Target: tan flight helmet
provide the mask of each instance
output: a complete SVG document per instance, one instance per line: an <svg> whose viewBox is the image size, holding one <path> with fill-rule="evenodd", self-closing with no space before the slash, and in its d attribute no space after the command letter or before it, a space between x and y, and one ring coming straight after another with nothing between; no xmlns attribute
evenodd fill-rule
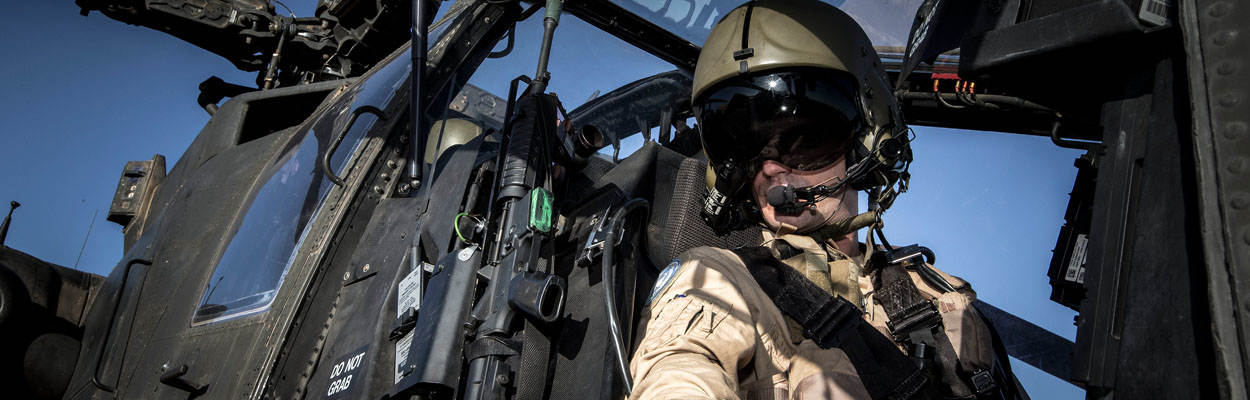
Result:
<svg viewBox="0 0 1250 400"><path fill-rule="evenodd" d="M878 55L864 31L849 15L835 7L817 0L760 0L747 3L729 12L711 31L698 59L693 79L692 100L696 110L712 101L709 97L727 86L740 85L742 80L781 71L801 71L807 75L824 71L842 76L845 81L853 81L847 107L858 108L854 132L844 145L848 174L853 173L857 164L870 172L848 177L850 186L856 190L869 190L874 201L883 208L888 207L899 192L905 190L907 177L906 167L911 158L906 126ZM726 197L742 198L746 178L744 171L733 171L717 164L709 153L709 178L731 181L714 186ZM727 140L725 133L709 128L700 120L700 132L705 150Z"/></svg>
<svg viewBox="0 0 1250 400"><path fill-rule="evenodd" d="M459 118L449 118L437 121L432 124L428 134L424 159L427 164L433 164L443 152L453 145L464 144L483 133L484 127L470 120Z"/></svg>

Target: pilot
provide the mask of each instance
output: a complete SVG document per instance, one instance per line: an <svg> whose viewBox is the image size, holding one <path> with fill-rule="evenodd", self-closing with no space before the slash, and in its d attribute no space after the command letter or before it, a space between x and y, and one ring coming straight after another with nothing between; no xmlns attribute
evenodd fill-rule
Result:
<svg viewBox="0 0 1250 400"><path fill-rule="evenodd" d="M992 346L992 333L971 304L976 295L965 281L937 270L923 260L933 254L922 248L898 249L874 244L870 232L863 244L856 232L865 227L880 229L880 214L905 187L910 152L906 127L880 61L864 31L844 11L815 0L759 0L734 9L712 29L699 57L693 81L693 103L714 184L704 214L713 221L737 210L764 228L761 250L700 247L686 251L664 269L645 302L630 367L633 383L631 398L909 398L992 398L1014 390L1013 380ZM857 210L861 191L867 194L868 213Z"/></svg>

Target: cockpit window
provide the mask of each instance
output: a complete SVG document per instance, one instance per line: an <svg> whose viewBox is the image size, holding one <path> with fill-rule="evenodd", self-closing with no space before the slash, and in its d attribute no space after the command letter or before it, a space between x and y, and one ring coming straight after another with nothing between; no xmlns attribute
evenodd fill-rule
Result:
<svg viewBox="0 0 1250 400"><path fill-rule="evenodd" d="M408 74L407 51L401 49L400 54L389 59L389 63L363 78L364 82L345 95L355 100L331 109L320 115L337 123L313 123L315 129L299 133L303 137L268 169L270 176L254 197L242 221L219 261L204 291L192 321L193 326L265 312L269 308L309 230L309 224L320 212L332 184L318 168L318 161L341 125L346 123L352 111L363 105L372 105L384 110L392 102L406 100L394 94ZM340 175L379 119L373 114L363 113L346 133L328 165Z"/></svg>
<svg viewBox="0 0 1250 400"><path fill-rule="evenodd" d="M673 70L675 66L596 28L566 12L561 18L553 40L548 69L551 79L547 91L557 94L565 110L571 112L580 106L625 85L642 78ZM508 95L510 81L521 75L532 77L535 73L543 29L542 12L516 24L514 46L510 53L500 58L486 59L469 80L469 84L505 99ZM640 139L627 139L640 131L645 124L633 124L629 131L609 132L604 134L618 136L624 140L619 156L624 157L641 144ZM645 120L650 120L648 129L654 128L658 113L654 115L639 115ZM610 158L614 150L609 137L609 145L602 153ZM505 41L501 41L495 50L500 52L506 48ZM631 147L625 147L635 141L639 142ZM526 87L521 83L519 91Z"/></svg>
<svg viewBox="0 0 1250 400"><path fill-rule="evenodd" d="M714 25L729 11L745 2L741 0L610 0L614 3L629 11L641 16L697 45L702 45ZM923 0L822 0L841 9L851 16L860 24L879 51L884 47L904 48L916 13Z"/></svg>

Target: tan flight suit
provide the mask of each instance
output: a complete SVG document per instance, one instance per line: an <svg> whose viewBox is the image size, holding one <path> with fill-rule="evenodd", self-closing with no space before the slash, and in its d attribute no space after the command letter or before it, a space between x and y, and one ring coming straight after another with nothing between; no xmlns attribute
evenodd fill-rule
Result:
<svg viewBox="0 0 1250 400"><path fill-rule="evenodd" d="M634 383L631 399L705 398L781 399L870 398L848 357L839 349L822 349L801 334L801 328L783 314L763 292L736 253L722 249L701 246L679 255L676 276L665 286L659 288L641 314L642 320L630 367ZM820 287L865 307L864 318L889 337L885 310L873 301L872 277L861 274L860 263L850 259L830 244L823 247L809 237L785 234L779 238L803 253L782 261L800 271ZM959 291L940 295L912 271L912 280L924 295L935 300L961 366L970 371L989 367L993 356L988 331L970 305L976 295L964 281L940 272Z"/></svg>

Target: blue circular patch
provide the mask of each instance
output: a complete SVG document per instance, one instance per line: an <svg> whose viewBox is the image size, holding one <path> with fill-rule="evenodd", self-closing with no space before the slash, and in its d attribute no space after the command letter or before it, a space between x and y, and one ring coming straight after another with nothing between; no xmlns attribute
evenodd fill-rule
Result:
<svg viewBox="0 0 1250 400"><path fill-rule="evenodd" d="M654 286L644 305L648 305L669 286L676 276L681 264L681 259L673 259L661 272L657 278Z"/></svg>

